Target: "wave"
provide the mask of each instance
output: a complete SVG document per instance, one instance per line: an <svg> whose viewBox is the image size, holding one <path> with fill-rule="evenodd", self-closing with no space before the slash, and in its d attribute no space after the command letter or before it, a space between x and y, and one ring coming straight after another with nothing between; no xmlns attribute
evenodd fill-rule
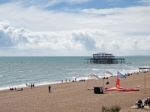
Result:
<svg viewBox="0 0 150 112"><path fill-rule="evenodd" d="M97 71L102 70L97 68L92 68L92 71Z"/></svg>
<svg viewBox="0 0 150 112"><path fill-rule="evenodd" d="M56 81L52 82L44 81L46 82L42 82L36 83L36 86L48 85L53 84L60 84L62 82L60 81Z"/></svg>

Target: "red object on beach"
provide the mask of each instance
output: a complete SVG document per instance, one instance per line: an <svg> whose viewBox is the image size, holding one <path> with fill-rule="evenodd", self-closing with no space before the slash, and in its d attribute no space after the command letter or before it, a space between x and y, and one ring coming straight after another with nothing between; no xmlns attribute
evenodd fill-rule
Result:
<svg viewBox="0 0 150 112"><path fill-rule="evenodd" d="M116 83L116 88L120 88L120 80L117 76Z"/></svg>
<svg viewBox="0 0 150 112"><path fill-rule="evenodd" d="M135 91L139 91L139 89L133 88L120 88L113 87L109 88L106 88L106 91L115 91L126 92Z"/></svg>
<svg viewBox="0 0 150 112"><path fill-rule="evenodd" d="M116 81L116 87L106 88L104 89L107 91L117 91L126 92L135 91L139 91L139 89L135 88L126 88L120 87L120 80L117 76Z"/></svg>

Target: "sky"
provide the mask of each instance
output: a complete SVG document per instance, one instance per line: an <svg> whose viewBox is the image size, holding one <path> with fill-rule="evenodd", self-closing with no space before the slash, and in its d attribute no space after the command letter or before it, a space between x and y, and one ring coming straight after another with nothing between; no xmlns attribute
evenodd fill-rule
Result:
<svg viewBox="0 0 150 112"><path fill-rule="evenodd" d="M127 55L150 55L150 4L150 0L0 0L0 56L92 56L93 53L102 52L112 53L119 56Z"/></svg>

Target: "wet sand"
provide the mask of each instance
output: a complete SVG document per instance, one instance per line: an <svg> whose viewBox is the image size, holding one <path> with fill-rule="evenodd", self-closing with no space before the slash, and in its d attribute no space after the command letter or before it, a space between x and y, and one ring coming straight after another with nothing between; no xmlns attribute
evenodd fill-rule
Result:
<svg viewBox="0 0 150 112"><path fill-rule="evenodd" d="M149 112L148 110L140 109L130 109L131 106L134 105L137 100L145 98L149 96L150 98L150 72L146 73L140 73L129 76L125 79L121 79L121 86L124 87L130 88L139 87L140 91L126 92L107 92L104 94L94 94L94 92L92 88L95 86L101 86L103 85L103 81L102 79L98 80L90 80L83 82L84 81L78 82L72 82L68 83L58 84L51 85L51 93L49 93L48 86L48 85L36 87L32 89L30 88L24 88L23 91L11 91L7 90L3 91L0 91L0 112L101 112L101 107L104 106L110 106L117 105L121 107L121 112ZM109 81L110 85L105 85L105 87L111 87L115 86L115 77L111 77L108 79L104 80L105 84L108 80ZM144 94L144 75L146 75L147 79L147 94Z"/></svg>

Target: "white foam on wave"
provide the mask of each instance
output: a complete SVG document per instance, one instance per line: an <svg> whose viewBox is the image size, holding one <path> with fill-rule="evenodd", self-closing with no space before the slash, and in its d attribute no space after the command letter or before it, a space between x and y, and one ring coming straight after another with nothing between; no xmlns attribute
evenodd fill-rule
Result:
<svg viewBox="0 0 150 112"><path fill-rule="evenodd" d="M109 70L110 73L112 73L112 74L110 74L105 71L108 71L108 70L104 70L105 72L102 73L90 73L90 74L88 74L87 76L72 77L72 79L75 79L76 78L77 79L77 81L80 81L80 80L89 80L89 79L96 79L96 77L92 77L92 75L94 75L97 76L97 78L111 77L111 76L116 76L118 71L121 72L122 74L124 74L124 75L128 73L135 73L135 72L138 72L139 70L138 68L134 68L134 69L124 69L124 70L116 70L114 71L114 70L113 71L110 71L110 69ZM93 69L97 71L97 70L100 70L100 69ZM106 73L105 72L106 72Z"/></svg>
<svg viewBox="0 0 150 112"><path fill-rule="evenodd" d="M91 79L88 77L78 77L77 76L76 81L85 80Z"/></svg>
<svg viewBox="0 0 150 112"><path fill-rule="evenodd" d="M138 68L134 68L136 69L124 70L123 73L125 74L132 73L139 72L139 69Z"/></svg>
<svg viewBox="0 0 150 112"><path fill-rule="evenodd" d="M102 70L97 68L92 68L92 71L97 71Z"/></svg>
<svg viewBox="0 0 150 112"><path fill-rule="evenodd" d="M0 87L0 90L8 90L10 88L7 86L5 87Z"/></svg>
<svg viewBox="0 0 150 112"><path fill-rule="evenodd" d="M104 74L100 73L96 74L97 73L91 73L85 76L81 76L75 77L75 76L70 79L75 80L76 78L76 81L85 80L96 79L106 77ZM97 77L94 77L95 76Z"/></svg>
<svg viewBox="0 0 150 112"><path fill-rule="evenodd" d="M51 82L45 81L46 82L42 82L36 83L36 86L39 86L52 84L60 84L62 82L60 81L55 81Z"/></svg>

